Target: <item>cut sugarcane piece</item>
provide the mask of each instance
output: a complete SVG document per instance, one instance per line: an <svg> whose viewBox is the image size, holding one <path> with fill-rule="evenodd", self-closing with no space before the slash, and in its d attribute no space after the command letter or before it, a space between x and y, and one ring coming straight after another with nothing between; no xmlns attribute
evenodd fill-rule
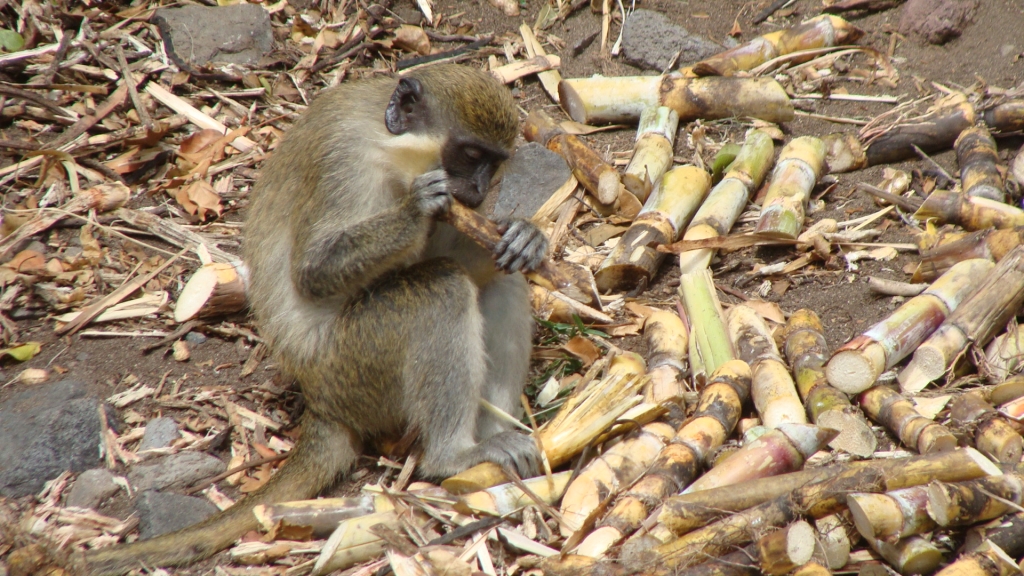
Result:
<svg viewBox="0 0 1024 576"><path fill-rule="evenodd" d="M954 191L942 190L934 190L915 213L914 217L919 220L935 219L938 223L950 223L962 226L966 230L981 230L987 228L1005 229L1024 226L1024 210L996 201L980 197L970 197Z"/></svg>
<svg viewBox="0 0 1024 576"><path fill-rule="evenodd" d="M877 467L885 479L885 490L893 490L926 484L933 480L956 482L1002 473L999 468L975 449L968 448L943 453L886 460L871 460L818 468L813 468L731 486L675 496L666 499L657 519L658 524L677 536L685 534L725 514L751 508L788 493L805 485L835 476L850 468Z"/></svg>
<svg viewBox="0 0 1024 576"><path fill-rule="evenodd" d="M974 293L953 312L932 336L917 349L911 362L898 376L902 390L912 394L918 392L929 383L945 374L970 343L983 348L1006 324L1016 313L1024 301L1024 246L1018 246L1002 259Z"/></svg>
<svg viewBox="0 0 1024 576"><path fill-rule="evenodd" d="M526 494L517 484L507 483L460 496L456 502L455 509L463 514L484 514L496 516L505 516L535 502L531 496ZM542 476L523 480L523 484L544 503L550 505L555 503L564 493L573 472L569 471L554 474L550 477Z"/></svg>
<svg viewBox="0 0 1024 576"><path fill-rule="evenodd" d="M724 461L710 470L684 490L683 494L735 484L753 479L770 477L800 469L807 458L825 446L837 434L835 430L825 429L809 424L786 423L782 424L747 444L731 455Z"/></svg>
<svg viewBox="0 0 1024 576"><path fill-rule="evenodd" d="M740 71L750 70L776 57L798 51L841 45L855 42L865 33L840 17L829 15L822 15L806 21L794 27L765 34L733 48L696 63L692 68L693 73L699 76L728 76ZM809 60L813 55L789 60L794 64Z"/></svg>
<svg viewBox="0 0 1024 576"><path fill-rule="evenodd" d="M950 314L980 287L981 282L994 267L993 263L984 259L973 259L958 263L928 287L923 293L910 299L890 315L837 350L827 364L826 375L830 384L838 389L851 394L861 392L872 386L880 375L910 354L943 323Z"/></svg>
<svg viewBox="0 0 1024 576"><path fill-rule="evenodd" d="M925 152L939 151L951 148L962 131L974 125L976 117L974 108L962 93L955 93L937 102L924 116L911 121L906 121L887 128L877 127L880 134L867 145L865 153L867 166L892 163L917 156L915 146Z"/></svg>
<svg viewBox="0 0 1024 576"><path fill-rule="evenodd" d="M804 136L793 140L785 146L781 152L762 206L761 215L754 232L794 239L798 237L803 227L806 205L811 192L822 173L825 151L825 144L816 137Z"/></svg>
<svg viewBox="0 0 1024 576"><path fill-rule="evenodd" d="M818 562L812 561L798 567L792 571L793 576L831 576L832 574L831 569Z"/></svg>
<svg viewBox="0 0 1024 576"><path fill-rule="evenodd" d="M826 163L829 173L835 174L848 172L866 168L868 164L865 147L854 133L833 133L825 136L823 140L826 151Z"/></svg>
<svg viewBox="0 0 1024 576"><path fill-rule="evenodd" d="M867 540L868 544L900 574L928 574L935 571L943 559L942 552L930 541L920 536L915 535L894 543L890 543L878 540Z"/></svg>
<svg viewBox="0 0 1024 576"><path fill-rule="evenodd" d="M677 313L672 311L656 310L644 322L644 336L648 351L648 373L650 380L644 391L645 402L659 405L665 402L681 403L684 390L680 379L685 375L689 336L686 327Z"/></svg>
<svg viewBox="0 0 1024 576"><path fill-rule="evenodd" d="M850 535L854 529L846 518L849 514L837 513L815 520L815 527L817 534L817 539L821 547L823 557L828 569L837 570L844 567L849 562L852 545Z"/></svg>
<svg viewBox="0 0 1024 576"><path fill-rule="evenodd" d="M603 204L612 204L617 198L621 184L618 172L596 152L575 135L568 134L543 110L536 110L529 115L524 124L523 132L527 141L539 143L562 156L581 185Z"/></svg>
<svg viewBox="0 0 1024 576"><path fill-rule="evenodd" d="M702 391L697 409L690 420L677 432L672 440L661 452L654 463L619 501L599 524L597 529L582 542L577 550L579 554L596 558L604 555L610 547L638 529L655 503L686 486L700 473L707 454L722 445L738 422L744 401L749 397L750 369L743 361L732 360L722 365Z"/></svg>
<svg viewBox="0 0 1024 576"><path fill-rule="evenodd" d="M1020 574L1022 569L1012 557L1000 547L989 541L985 541L974 551L964 555L938 572L935 576L1015 576Z"/></svg>
<svg viewBox="0 0 1024 576"><path fill-rule="evenodd" d="M401 522L396 511L392 510L362 516L342 521L328 539L324 546L325 550L332 549L333 553L329 555L323 554L317 559L312 571L314 575L325 574L371 560L383 554L387 547L386 541L369 529L380 524L388 528L401 530Z"/></svg>
<svg viewBox="0 0 1024 576"><path fill-rule="evenodd" d="M682 166L674 169L665 174L630 227L602 263L595 276L598 289L605 293L618 290L633 290L648 283L655 273L665 254L656 250L653 246L673 243L704 199L710 186L710 177L704 170L691 166Z"/></svg>
<svg viewBox="0 0 1024 576"><path fill-rule="evenodd" d="M811 422L823 427L838 430L839 434L828 445L861 457L872 456L877 445L877 439L865 420L861 411L852 405L846 395L827 383L825 372L825 364L827 356L827 345L820 320L815 312L807 309L802 309L793 313L787 322L784 345L786 356L792 368L797 389Z"/></svg>
<svg viewBox="0 0 1024 576"><path fill-rule="evenodd" d="M848 505L858 532L867 540L877 539L891 542L908 536L929 532L937 526L935 522L927 513L928 487L922 485L892 491L887 493L853 493L848 496Z"/></svg>
<svg viewBox="0 0 1024 576"><path fill-rule="evenodd" d="M1019 99L1007 101L985 111L982 115L984 121L991 129L1003 132L1010 132L1020 130L1024 130L1024 100Z"/></svg>
<svg viewBox="0 0 1024 576"><path fill-rule="evenodd" d="M726 171L731 165L740 151L740 145L733 143L725 143L722 147L716 154L712 163L712 181L715 185L721 180Z"/></svg>
<svg viewBox="0 0 1024 576"><path fill-rule="evenodd" d="M683 235L684 240L698 240L726 236L746 206L751 193L760 186L772 162L774 147L771 137L764 131L754 130L749 132L743 145L725 176L711 191ZM699 249L680 254L680 268L683 274L707 268L710 263L715 251L711 249Z"/></svg>
<svg viewBox="0 0 1024 576"><path fill-rule="evenodd" d="M744 78L724 77L688 78L676 71L660 76L603 77L564 79L559 85L560 105L573 120L588 124L636 122L645 109L661 106L672 108L678 114L680 122L688 122L699 118L707 120L744 116L748 116L775 123L783 123L794 119L793 105L783 87L773 79L757 77Z"/></svg>
<svg viewBox="0 0 1024 576"><path fill-rule="evenodd" d="M928 487L929 496L927 507L929 514L941 527L966 526L1000 517L1008 512L1018 510L1024 493L1024 479L1018 474L1005 474L956 483L932 482Z"/></svg>
<svg viewBox="0 0 1024 576"><path fill-rule="evenodd" d="M1020 511L1015 513L1006 515L995 521L988 523L976 525L968 530L964 539L963 551L972 552L980 549L986 542L990 542L1014 557L1021 557L1024 553L1024 512Z"/></svg>
<svg viewBox="0 0 1024 576"><path fill-rule="evenodd" d="M608 315L567 296L558 291L552 291L534 284L531 288L531 302L535 315L541 319L571 324L575 322L574 317L580 318L584 323L593 324L613 324L614 320Z"/></svg>
<svg viewBox="0 0 1024 576"><path fill-rule="evenodd" d="M999 160L995 140L984 126L974 126L963 131L958 138L954 145L960 169L961 185L964 194L974 197L980 197L999 202L1005 202L1005 189L1003 177L998 168Z"/></svg>
<svg viewBox="0 0 1024 576"><path fill-rule="evenodd" d="M952 421L966 430L974 430L975 447L984 454L995 461L1008 465L1019 463L1024 452L1024 439L1018 431L1014 429L986 398L984 393L978 390L972 390L961 395L952 402L950 412Z"/></svg>
<svg viewBox="0 0 1024 576"><path fill-rule="evenodd" d="M327 537L335 530L341 521L378 512L388 511L393 507L384 495L365 494L348 498L326 498L311 500L296 501L254 506L253 511L263 530L270 532L278 522L283 526L311 528L315 537Z"/></svg>
<svg viewBox="0 0 1024 576"><path fill-rule="evenodd" d="M239 312L247 306L246 295L248 269L244 263L239 261L228 263L213 262L202 265L192 276L181 291L175 305L174 316L175 321L180 323L195 318L204 318Z"/></svg>
<svg viewBox="0 0 1024 576"><path fill-rule="evenodd" d="M741 304L731 307L727 316L727 328L738 356L749 364L752 370L752 396L755 406L764 426L773 429L784 423L807 423L807 417L791 375L782 360L770 330L764 321L752 307Z"/></svg>
<svg viewBox="0 0 1024 576"><path fill-rule="evenodd" d="M959 261L975 258L983 258L997 262L1014 248L1024 243L1024 226L999 230L987 229L974 232L947 242L943 242L921 253L921 261L911 281L916 283L932 281Z"/></svg>
<svg viewBox="0 0 1024 576"><path fill-rule="evenodd" d="M637 137L633 155L622 176L622 184L642 202L646 201L653 188L671 166L673 159L673 149L679 118L675 110L662 106L646 109L641 115L637 131Z"/></svg>
<svg viewBox="0 0 1024 576"><path fill-rule="evenodd" d="M777 576L781 576L810 561L816 549L816 531L807 521L799 520L781 529L771 532L762 537L757 544L757 550L762 573Z"/></svg>
<svg viewBox="0 0 1024 576"><path fill-rule="evenodd" d="M722 308L718 299L710 271L705 268L694 272L681 274L679 291L691 328L689 343L690 348L691 370L694 374L702 373L711 374L723 364L735 357L733 348L725 327Z"/></svg>
<svg viewBox="0 0 1024 576"><path fill-rule="evenodd" d="M986 347L984 361L979 363L983 374L988 375L990 381L997 382L1005 381L1009 376L1019 373L1024 365L1024 325L1018 325L1011 328L1005 333L998 336Z"/></svg>
<svg viewBox="0 0 1024 576"><path fill-rule="evenodd" d="M869 418L881 424L898 437L904 445L923 454L949 451L955 449L957 444L956 438L948 428L918 413L911 402L894 390L884 386L875 386L862 393L859 397L860 405Z"/></svg>

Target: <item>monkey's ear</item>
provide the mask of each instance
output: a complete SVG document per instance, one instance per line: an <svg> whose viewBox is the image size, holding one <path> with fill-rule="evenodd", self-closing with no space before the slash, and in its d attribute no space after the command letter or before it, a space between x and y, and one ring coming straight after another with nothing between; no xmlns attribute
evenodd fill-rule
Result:
<svg viewBox="0 0 1024 576"><path fill-rule="evenodd" d="M394 134L403 134L416 124L422 121L421 115L422 101L424 90L421 82L414 78L401 78L395 90L392 95L385 113L385 123L388 131Z"/></svg>

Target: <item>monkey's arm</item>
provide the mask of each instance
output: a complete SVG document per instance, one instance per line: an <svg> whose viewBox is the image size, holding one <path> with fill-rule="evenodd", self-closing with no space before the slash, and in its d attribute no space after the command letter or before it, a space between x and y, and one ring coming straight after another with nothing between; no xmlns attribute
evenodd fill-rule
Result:
<svg viewBox="0 0 1024 576"><path fill-rule="evenodd" d="M293 282L302 296L317 299L348 295L367 287L388 272L409 264L416 259L424 246L431 227L432 217L448 210L451 203L446 174L439 169L422 175L415 180L410 194L395 206L339 229L331 227L341 219L321 214L304 237L306 241L297 243L292 259L291 272Z"/></svg>

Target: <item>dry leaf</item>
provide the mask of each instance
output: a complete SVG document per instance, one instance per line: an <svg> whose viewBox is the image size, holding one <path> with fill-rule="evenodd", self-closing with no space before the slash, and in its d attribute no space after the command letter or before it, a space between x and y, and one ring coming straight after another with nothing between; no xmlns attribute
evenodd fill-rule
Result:
<svg viewBox="0 0 1024 576"><path fill-rule="evenodd" d="M30 249L26 249L18 253L9 261L2 266L20 273L36 273L45 271L46 267L46 261L44 256L38 252Z"/></svg>
<svg viewBox="0 0 1024 576"><path fill-rule="evenodd" d="M41 342L28 342L21 345L0 350L0 359L4 356L9 356L17 361L22 362L26 361L30 359L40 352L41 348Z"/></svg>
<svg viewBox="0 0 1024 576"><path fill-rule="evenodd" d="M779 305L773 302L758 300L751 300L744 303L755 310L762 318L773 321L778 324L786 324L785 316Z"/></svg>
<svg viewBox="0 0 1024 576"><path fill-rule="evenodd" d="M86 224L80 230L80 241L82 248L82 257L89 262L92 266L98 265L102 258L102 249L98 241L92 233L92 224Z"/></svg>
<svg viewBox="0 0 1024 576"><path fill-rule="evenodd" d="M597 346L587 338L580 336L575 336L564 345L562 349L579 358L584 364L584 366L589 366L595 361L601 357L601 353Z"/></svg>
<svg viewBox="0 0 1024 576"><path fill-rule="evenodd" d="M420 26L402 25L395 31L394 45L405 50L419 53L421 55L428 55L430 52L430 41L424 30Z"/></svg>
<svg viewBox="0 0 1024 576"><path fill-rule="evenodd" d="M207 212L212 212L220 216L223 208L220 202L220 197L209 183L204 180L198 180L174 191L174 197L189 214L196 215L205 220Z"/></svg>

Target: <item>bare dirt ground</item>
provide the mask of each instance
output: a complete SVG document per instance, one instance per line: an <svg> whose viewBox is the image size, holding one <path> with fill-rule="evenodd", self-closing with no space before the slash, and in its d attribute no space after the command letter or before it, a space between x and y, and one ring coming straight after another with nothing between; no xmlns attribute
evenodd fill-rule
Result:
<svg viewBox="0 0 1024 576"><path fill-rule="evenodd" d="M192 347L189 362L174 361L167 346L145 354L141 349L153 339L131 338L57 337L48 307L28 300L9 313L17 327L19 342L40 341L43 351L26 363L0 363L0 383L11 381L24 368L46 368L52 377L84 381L101 399L124 390L128 375L152 385L162 381L178 390L228 387L233 400L264 413L274 413L290 421L300 403L293 392L276 393L291 386L279 379L271 359L264 360L253 375L240 379L240 371L255 343L233 328L250 328L244 315L226 319L230 329L216 331L217 322L196 328L209 339ZM933 82L952 89L975 91L982 85L1012 88L1024 81L1024 4L1016 0L983 0L974 20L961 37L941 46L928 45L919 39L895 34L900 8L851 20L867 34L858 42L885 51L894 46L892 62L900 74L897 86L853 84L844 86L851 92L913 99L936 90ZM744 249L724 255L713 266L718 284L748 297L776 302L786 313L810 307L822 317L829 345L836 348L890 312L897 304L868 290L865 280L869 275L907 281L906 266L916 262L916 255L908 252L889 262L861 261L858 271L810 267L793 276L743 281L754 267L793 259L792 249ZM737 21L742 31L739 41L797 23L822 11L820 2L800 0L769 21L755 27L749 21L767 2L731 0L712 2L653 0L635 6L658 11L692 32L722 43ZM601 54L599 39L576 56L573 48L601 30L601 17L585 7L549 29L548 51L560 55L563 77L651 74ZM516 36L521 22L533 23L543 2L524 0L520 17L506 17L487 2L441 0L433 8L443 16L440 31L453 32L459 27L478 35ZM855 182L879 183L882 166L837 176L838 185L823 197L825 208L810 215L810 222L827 217L842 221L865 215L879 209L870 198L854 190ZM887 103L814 102L804 108L826 116L870 118L891 108ZM649 290L637 298L643 303L675 304L678 271L671 258L662 267ZM146 398L128 407L145 419L163 414L183 422L197 415L195 407ZM854 131L858 127L802 117L782 127L787 137ZM558 112L533 76L515 84L519 105L526 111L542 108ZM630 151L634 133L628 129L583 137L596 149L610 155ZM916 232L895 217L880 221L885 231L879 242L914 242ZM111 330L175 330L172 320L162 317L117 322ZM741 141L746 125L719 121L707 129L714 142ZM31 177L9 183L3 190L7 207L36 192ZM347 493L381 472L373 455L362 459L362 479L339 486L336 493ZM247 201L243 193L226 210L218 221L239 225L245 221ZM133 509L122 493L99 509L99 513L124 519ZM77 244L78 227L43 234L42 241L53 246ZM168 570L169 574L210 574L228 562L224 554L190 569ZM399 0L391 6L396 17L418 24L421 17L410 0ZM687 140L693 125L681 127L675 150L677 157L692 158L694 151ZM1010 160L1021 146L1020 137L1000 139L1001 158ZM132 207L174 202L166 193L132 199ZM953 152L936 153L933 158L951 174L959 173ZM613 339L615 346L644 353L638 336ZM0 388L0 402L28 386L16 381ZM8 139L23 134L4 117L0 129ZM248 169L236 171L236 184L251 183L253 172ZM23 513L32 506L31 496L9 504ZM0 160L0 167L22 158L8 149ZM924 161L912 161L895 166L908 170L926 168ZM539 376L551 360L539 358L534 365ZM193 263L178 270L178 279L187 279ZM724 304L738 302L736 295L719 293ZM115 251L123 248L116 239L103 239ZM304 87L313 93L322 85L308 80ZM275 28L288 28L280 14L274 20ZM233 487L221 488L233 498L239 495ZM163 282L174 294L179 284ZM285 129L289 121L285 118L274 125ZM612 40L618 32L618 22L612 23ZM365 58L353 70L373 63ZM129 267L139 260L129 257L124 264ZM190 88L183 85L178 92L186 96ZM222 247L236 252L230 241ZM111 286L89 297L110 292ZM468 61L479 65L486 57ZM212 84L221 90L232 86ZM169 250L178 250L149 239Z"/></svg>

